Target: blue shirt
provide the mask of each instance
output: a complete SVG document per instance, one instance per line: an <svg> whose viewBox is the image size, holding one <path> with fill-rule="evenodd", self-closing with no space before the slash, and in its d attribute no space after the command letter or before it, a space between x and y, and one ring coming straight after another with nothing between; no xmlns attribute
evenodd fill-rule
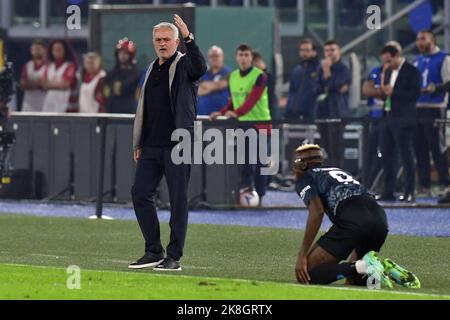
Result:
<svg viewBox="0 0 450 320"><path fill-rule="evenodd" d="M369 106L369 111L368 113L370 117L375 118L381 118L383 115L383 101L378 99L373 98L369 98L367 102L368 108ZM382 66L380 66L372 69L369 75L367 80L369 81L373 81L374 83L375 88L380 88L381 84L381 80Z"/></svg>
<svg viewBox="0 0 450 320"><path fill-rule="evenodd" d="M312 199L319 197L324 207L325 212L331 221L334 223L336 216L336 209L341 202L353 196L370 195L369 191L356 180L349 173L337 168L321 167L308 170L296 184L296 192L308 207Z"/></svg>
<svg viewBox="0 0 450 320"><path fill-rule="evenodd" d="M213 112L219 111L222 108L228 103L229 97L229 91L227 87L223 90L214 92L208 95L203 96L199 97L198 111L198 115L209 115ZM212 74L209 69L204 76L200 79L200 83L204 81L218 81L224 78L233 70L226 66L216 74Z"/></svg>

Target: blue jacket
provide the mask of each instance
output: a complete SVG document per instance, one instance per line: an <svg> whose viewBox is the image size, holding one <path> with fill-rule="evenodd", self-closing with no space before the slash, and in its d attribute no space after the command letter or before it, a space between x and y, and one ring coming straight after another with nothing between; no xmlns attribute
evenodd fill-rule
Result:
<svg viewBox="0 0 450 320"><path fill-rule="evenodd" d="M291 75L288 100L285 112L285 119L297 119L301 116L305 119L312 120L314 115L315 100L316 102L317 81L319 62L316 58L308 61L302 61L299 65L295 67Z"/></svg>
<svg viewBox="0 0 450 320"><path fill-rule="evenodd" d="M324 94L326 95L325 99L317 102L317 118L322 119L336 119L350 116L349 105L348 107L349 97L348 91L345 93L340 93L339 91L344 84L350 86L351 82L351 76L349 68L340 60L331 66L331 76L327 79L323 79L323 72L322 68L319 68L318 77L318 90L317 92L319 96Z"/></svg>
<svg viewBox="0 0 450 320"><path fill-rule="evenodd" d="M214 112L218 111L226 105L230 97L229 94L229 90L230 89L226 88L220 91L217 91L207 95L199 97L198 102L198 115L209 115ZM199 81L200 83L204 81L216 81L220 80L224 78L232 71L230 67L225 66L216 74L212 74L210 69L205 74Z"/></svg>

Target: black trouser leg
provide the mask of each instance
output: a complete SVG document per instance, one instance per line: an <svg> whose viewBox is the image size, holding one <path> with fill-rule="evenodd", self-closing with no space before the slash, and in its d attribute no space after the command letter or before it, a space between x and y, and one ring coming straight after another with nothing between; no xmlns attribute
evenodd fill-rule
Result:
<svg viewBox="0 0 450 320"><path fill-rule="evenodd" d="M327 123L318 123L317 126L320 134L321 142L321 146L326 152L328 156L328 157L325 162L326 167L327 166L333 166L333 164L332 151L330 150L329 135L329 124Z"/></svg>
<svg viewBox="0 0 450 320"><path fill-rule="evenodd" d="M394 152L395 142L390 123L389 124L389 119L383 119L383 122L379 125L381 125L380 145L382 156L382 162L384 173L384 186L385 184L384 193L385 195L392 196L394 195L395 185L394 160Z"/></svg>
<svg viewBox="0 0 450 320"><path fill-rule="evenodd" d="M435 126L433 122L437 119L445 119L445 114L446 110L435 108L437 109L425 110L431 113L430 119L432 122L426 127L425 132L426 137L432 154L434 163L438 172L439 180L439 184L443 186L449 186L448 160L447 147L446 143L445 130L445 125Z"/></svg>
<svg viewBox="0 0 450 320"><path fill-rule="evenodd" d="M343 168L344 164L344 140L343 136L344 132L344 125L341 123L331 123L329 133L329 140L330 150L332 151L333 157L334 166L339 168Z"/></svg>
<svg viewBox="0 0 450 320"><path fill-rule="evenodd" d="M181 164L177 165L172 162L171 157L171 148L166 148L164 151L164 160L165 174L168 186L171 210L171 215L169 224L171 229L170 238L170 242L167 248L167 256L168 256L178 261L183 255L183 249L184 247L188 224L188 187L190 176L191 164Z"/></svg>
<svg viewBox="0 0 450 320"><path fill-rule="evenodd" d="M163 249L160 238L160 227L156 209L155 199L156 191L163 175L164 169L161 164L162 158L162 149L156 148L150 148L143 151L141 160L138 161L135 176L135 181L132 190L132 197L135 213L142 233L145 240L145 251L157 254L161 253Z"/></svg>
<svg viewBox="0 0 450 320"><path fill-rule="evenodd" d="M380 144L380 125L378 120L372 120L373 122L371 123L369 135L369 145L368 150L369 157L368 172L368 181L367 185L370 187L373 183L378 173L382 166L380 158L378 156L378 151Z"/></svg>
<svg viewBox="0 0 450 320"><path fill-rule="evenodd" d="M400 156L404 171L404 180L405 184L404 189L405 193L414 194L415 188L415 174L414 157L413 146L414 132L415 126L396 126L394 132L395 140L400 152Z"/></svg>
<svg viewBox="0 0 450 320"><path fill-rule="evenodd" d="M338 264L332 263L334 264L326 264L320 265L309 271L310 278L312 284L329 284L344 278L354 278L358 276L354 263L342 263Z"/></svg>
<svg viewBox="0 0 450 320"><path fill-rule="evenodd" d="M343 138L344 126L342 123L319 123L318 126L321 138L322 147L327 151L328 158L325 165L330 166L341 168L343 167L344 149L344 142Z"/></svg>
<svg viewBox="0 0 450 320"><path fill-rule="evenodd" d="M267 167L268 165L267 163L263 163L259 153L263 153L262 157L267 157L271 154L270 135L262 137L261 138L258 133L258 146L257 151L258 157L256 166L255 179L255 188L261 200L266 193L268 183L270 176L261 174L261 170ZM265 140L265 149L260 147L260 143L264 143Z"/></svg>
<svg viewBox="0 0 450 320"><path fill-rule="evenodd" d="M245 163L242 167L242 176L241 187L244 188L253 188L254 184L254 178L256 170L256 164L252 164L248 163L248 160L246 159Z"/></svg>
<svg viewBox="0 0 450 320"><path fill-rule="evenodd" d="M244 143L244 151L245 155L244 159L244 163L242 166L242 171L240 187L243 189L246 188L255 188L256 162L251 163L250 159L254 160L255 156L257 161L257 139L256 144L250 143L249 138L245 138ZM247 132L250 130L257 130L251 127L243 126L239 128ZM238 146L237 151L239 153L242 147ZM243 155L238 155L238 159Z"/></svg>
<svg viewBox="0 0 450 320"><path fill-rule="evenodd" d="M426 188L430 188L431 184L430 175L431 170L430 161L430 151L426 134L426 124L419 122L416 129L414 142L415 152L417 163L419 182L420 186Z"/></svg>

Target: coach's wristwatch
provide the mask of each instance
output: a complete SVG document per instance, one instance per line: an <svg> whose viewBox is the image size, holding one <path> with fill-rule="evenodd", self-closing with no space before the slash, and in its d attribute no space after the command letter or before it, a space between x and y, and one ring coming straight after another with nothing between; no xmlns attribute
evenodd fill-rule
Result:
<svg viewBox="0 0 450 320"><path fill-rule="evenodd" d="M187 44L188 43L194 40L194 36L191 32L187 37L184 38L184 40Z"/></svg>

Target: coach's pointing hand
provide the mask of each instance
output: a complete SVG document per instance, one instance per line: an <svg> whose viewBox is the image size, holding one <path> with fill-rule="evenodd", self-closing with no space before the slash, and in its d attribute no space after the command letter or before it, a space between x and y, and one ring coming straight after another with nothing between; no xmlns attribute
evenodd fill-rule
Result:
<svg viewBox="0 0 450 320"><path fill-rule="evenodd" d="M174 20L175 24L179 29L181 33L182 37L183 38L184 38L188 37L190 33L188 28L186 24L182 19L181 17L176 14L174 16Z"/></svg>

